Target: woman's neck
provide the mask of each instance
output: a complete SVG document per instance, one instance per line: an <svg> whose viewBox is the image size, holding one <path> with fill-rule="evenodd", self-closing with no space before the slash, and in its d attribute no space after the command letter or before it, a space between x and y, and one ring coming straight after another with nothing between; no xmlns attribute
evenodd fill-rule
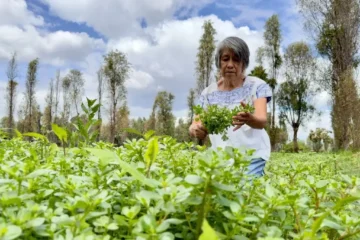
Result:
<svg viewBox="0 0 360 240"><path fill-rule="evenodd" d="M232 79L221 78L218 84L219 89L224 91L228 91L232 90L236 88L242 87L244 83L246 77L244 76L240 77L242 78Z"/></svg>

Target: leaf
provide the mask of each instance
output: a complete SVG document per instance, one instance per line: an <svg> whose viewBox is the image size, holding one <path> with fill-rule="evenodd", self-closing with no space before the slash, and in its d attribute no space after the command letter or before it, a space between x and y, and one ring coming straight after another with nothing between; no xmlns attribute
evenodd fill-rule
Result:
<svg viewBox="0 0 360 240"><path fill-rule="evenodd" d="M219 239L216 233L208 223L206 219L204 219L202 225L202 233L199 238L199 240L217 240Z"/></svg>
<svg viewBox="0 0 360 240"><path fill-rule="evenodd" d="M316 188L318 188L319 189L324 187L328 185L329 181L327 180L321 180L316 183Z"/></svg>
<svg viewBox="0 0 360 240"><path fill-rule="evenodd" d="M325 219L321 225L321 227L327 227L338 230L344 230L345 228L337 223L334 222L327 219Z"/></svg>
<svg viewBox="0 0 360 240"><path fill-rule="evenodd" d="M152 138L148 143L146 152L145 153L145 157L144 155L147 165L147 169L154 162L157 156L159 151L159 147L158 140L157 138Z"/></svg>
<svg viewBox="0 0 360 240"><path fill-rule="evenodd" d="M230 204L230 208L232 212L233 214L234 212L234 214L239 212L241 208L241 207L238 203L234 202L231 202Z"/></svg>
<svg viewBox="0 0 360 240"><path fill-rule="evenodd" d="M145 140L149 140L151 136L152 136L156 133L155 132L154 130L151 130L147 131L144 135Z"/></svg>
<svg viewBox="0 0 360 240"><path fill-rule="evenodd" d="M196 175L188 175L185 177L185 181L190 184L194 185L198 185L204 182L204 180L200 177Z"/></svg>
<svg viewBox="0 0 360 240"><path fill-rule="evenodd" d="M52 125L52 129L53 131L59 139L60 140L65 142L66 144L68 139L68 137L67 133L65 129L60 127L56 124L53 123Z"/></svg>
<svg viewBox="0 0 360 240"><path fill-rule="evenodd" d="M6 229L5 232L6 231L2 238L2 239L6 240L10 240L18 238L22 233L22 229L19 227L15 225L7 225L5 226L0 226L0 232L4 231L4 227Z"/></svg>
<svg viewBox="0 0 360 240"><path fill-rule="evenodd" d="M17 129L13 130L15 131L16 135L17 138L22 139L22 136L21 131L20 133Z"/></svg>
<svg viewBox="0 0 360 240"><path fill-rule="evenodd" d="M246 216L244 219L244 221L249 222L259 222L260 220L257 216L249 215L250 216Z"/></svg>
<svg viewBox="0 0 360 240"><path fill-rule="evenodd" d="M212 182L212 186L213 186L218 189L226 191L233 192L237 191L235 187L231 185L227 185L223 184L213 181Z"/></svg>
<svg viewBox="0 0 360 240"><path fill-rule="evenodd" d="M26 224L30 227L34 227L33 228L41 226L45 221L45 218L36 218L31 220Z"/></svg>
<svg viewBox="0 0 360 240"><path fill-rule="evenodd" d="M124 128L121 130L129 133L131 133L141 136L143 136L142 133L141 133L135 129L131 128Z"/></svg>
<svg viewBox="0 0 360 240"><path fill-rule="evenodd" d="M26 176L26 178L31 179L31 178L35 178L41 176L53 174L56 174L57 172L53 170L49 169L39 169L37 170L36 170Z"/></svg>
<svg viewBox="0 0 360 240"><path fill-rule="evenodd" d="M271 198L275 196L275 190L268 182L266 185L265 193L267 197Z"/></svg>
<svg viewBox="0 0 360 240"><path fill-rule="evenodd" d="M27 136L32 137L36 139L44 140L44 141L48 142L48 139L43 135L38 133L32 132L27 132L29 133L24 133L23 136Z"/></svg>

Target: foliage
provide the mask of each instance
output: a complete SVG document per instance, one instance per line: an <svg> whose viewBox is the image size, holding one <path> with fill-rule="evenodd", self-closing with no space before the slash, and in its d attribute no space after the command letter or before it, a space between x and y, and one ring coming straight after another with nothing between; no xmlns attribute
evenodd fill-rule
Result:
<svg viewBox="0 0 360 240"><path fill-rule="evenodd" d="M293 129L293 140L294 152L298 152L297 135L299 127L303 125L305 121L311 119L315 111L315 108L312 104L312 98L316 92L311 82L314 76L314 59L311 53L310 48L305 42L296 42L289 45L286 50L284 58L285 58L286 73L285 72L286 81L281 84L277 94L277 102L279 106L280 118L287 122Z"/></svg>
<svg viewBox="0 0 360 240"><path fill-rule="evenodd" d="M110 100L109 104L110 116L110 141L114 142L115 138L116 124L117 120L116 115L118 108L119 101L126 99L127 91L125 87L125 81L129 76L131 66L127 59L125 54L117 50L111 50L104 58L103 75L104 75L106 90L108 94Z"/></svg>
<svg viewBox="0 0 360 240"><path fill-rule="evenodd" d="M292 142L285 144L282 149L282 152L289 153L293 153L294 151L294 143ZM308 152L310 149L309 148L303 141L299 141L298 144L298 152Z"/></svg>
<svg viewBox="0 0 360 240"><path fill-rule="evenodd" d="M206 20L203 25L203 33L201 39L199 40L199 44L195 71L197 76L197 84L196 90L199 95L210 83L213 65L214 61L215 41L215 37L216 31L213 24L210 20Z"/></svg>
<svg viewBox="0 0 360 240"><path fill-rule="evenodd" d="M127 141L125 145L115 149L110 144L98 143L92 148L81 149L73 148L65 155L53 144L42 141L25 142L18 139L0 141L0 238L6 239L221 239L358 239L360 230L359 223L359 178L340 174L342 167L338 163L354 161L354 156L344 156L344 161L340 161L336 156L303 154L292 155L276 154L266 167L266 176L249 181L245 173L248 161L238 150L230 148L215 151L211 149L192 150L192 144L180 143L169 137L159 138L153 136L146 139Z"/></svg>
<svg viewBox="0 0 360 240"><path fill-rule="evenodd" d="M332 143L332 140L330 136L328 134L332 132L323 128L317 128L315 131L311 130L308 137L312 144L313 151L318 152L322 149L323 146L325 146L325 150L327 150L328 146Z"/></svg>
<svg viewBox="0 0 360 240"><path fill-rule="evenodd" d="M254 113L254 107L248 104L244 108L241 104L237 106L232 109L226 107L222 107L217 105L210 105L206 107L206 109L202 108L200 105L194 106L194 111L197 117L196 117L195 121L201 121L201 122L207 130L209 134L221 134L224 141L228 139L226 131L229 127L233 125L233 116L237 115L240 112L248 113L247 112Z"/></svg>

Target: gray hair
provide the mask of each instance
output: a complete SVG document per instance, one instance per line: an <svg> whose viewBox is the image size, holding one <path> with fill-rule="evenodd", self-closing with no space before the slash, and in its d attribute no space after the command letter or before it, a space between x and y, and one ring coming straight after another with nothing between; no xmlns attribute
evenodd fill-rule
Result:
<svg viewBox="0 0 360 240"><path fill-rule="evenodd" d="M245 41L240 38L232 36L228 37L219 43L215 55L215 63L217 68L219 69L220 67L220 61L221 55L223 50L227 48L233 51L238 58L243 62L245 68L247 68L249 64L250 51L249 50L248 46Z"/></svg>

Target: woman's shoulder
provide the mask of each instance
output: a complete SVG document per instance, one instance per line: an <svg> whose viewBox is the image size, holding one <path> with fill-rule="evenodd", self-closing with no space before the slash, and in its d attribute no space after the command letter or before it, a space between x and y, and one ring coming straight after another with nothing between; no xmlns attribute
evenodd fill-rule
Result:
<svg viewBox="0 0 360 240"><path fill-rule="evenodd" d="M214 82L212 83L208 86L204 88L204 89L201 93L202 96L207 95L213 92L217 91L218 86L218 82Z"/></svg>

